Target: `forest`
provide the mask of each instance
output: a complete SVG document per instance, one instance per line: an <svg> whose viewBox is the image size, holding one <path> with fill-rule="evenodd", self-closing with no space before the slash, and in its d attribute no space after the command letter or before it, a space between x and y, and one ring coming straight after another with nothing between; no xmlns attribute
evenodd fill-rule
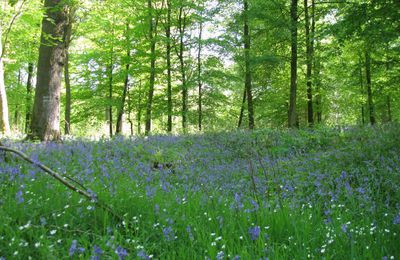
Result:
<svg viewBox="0 0 400 260"><path fill-rule="evenodd" d="M0 8L0 224L0 259L282 259L399 259L400 251L397 242L400 226L400 2L396 0L13 0L2 0Z"/></svg>

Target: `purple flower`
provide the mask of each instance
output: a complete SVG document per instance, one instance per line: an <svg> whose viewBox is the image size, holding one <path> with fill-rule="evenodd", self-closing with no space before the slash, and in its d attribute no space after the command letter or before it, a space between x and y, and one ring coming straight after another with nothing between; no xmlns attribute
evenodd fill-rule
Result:
<svg viewBox="0 0 400 260"><path fill-rule="evenodd" d="M193 235L191 229L191 228L192 227L188 226L187 225L186 230L189 236L189 238L192 242L194 239Z"/></svg>
<svg viewBox="0 0 400 260"><path fill-rule="evenodd" d="M147 260L151 259L146 253L144 250L140 250L142 251L139 251L137 255L140 259Z"/></svg>
<svg viewBox="0 0 400 260"><path fill-rule="evenodd" d="M261 230L259 226L256 226L249 228L248 233L249 231L250 236L253 241L257 239L258 239Z"/></svg>
<svg viewBox="0 0 400 260"><path fill-rule="evenodd" d="M341 229L344 233L348 233L347 232L348 225L347 224L343 224L341 227Z"/></svg>
<svg viewBox="0 0 400 260"><path fill-rule="evenodd" d="M40 221L41 225L44 226L47 224L46 218L42 217L41 216Z"/></svg>
<svg viewBox="0 0 400 260"><path fill-rule="evenodd" d="M16 199L18 204L23 203L24 201L23 194L22 190L19 190L16 194Z"/></svg>
<svg viewBox="0 0 400 260"><path fill-rule="evenodd" d="M400 214L398 215L394 218L393 223L395 225L399 225L400 223Z"/></svg>
<svg viewBox="0 0 400 260"><path fill-rule="evenodd" d="M77 248L77 240L73 240L71 246L69 250L69 256L75 255L73 254L76 252Z"/></svg>
<svg viewBox="0 0 400 260"><path fill-rule="evenodd" d="M237 255L232 259L235 260L240 260L240 256L238 255Z"/></svg>
<svg viewBox="0 0 400 260"><path fill-rule="evenodd" d="M94 244L93 251L93 257L92 255L91 260L100 260L100 256L104 253L103 252L101 248L95 245Z"/></svg>
<svg viewBox="0 0 400 260"><path fill-rule="evenodd" d="M167 241L171 241L175 239L175 234L171 226L170 226L166 228L163 228L162 231L165 238Z"/></svg>
<svg viewBox="0 0 400 260"><path fill-rule="evenodd" d="M221 251L217 253L217 257L216 255L217 260L221 260L224 259L225 254L223 253L225 252Z"/></svg>
<svg viewBox="0 0 400 260"><path fill-rule="evenodd" d="M69 256L71 256L75 254L76 253L82 253L86 250L82 247L78 247L78 245L77 240L73 240L71 246L69 250Z"/></svg>
<svg viewBox="0 0 400 260"><path fill-rule="evenodd" d="M120 246L118 246L115 251L115 252L118 256L118 259L122 260L125 259L126 256L128 256L128 254L126 250L127 249L125 249Z"/></svg>

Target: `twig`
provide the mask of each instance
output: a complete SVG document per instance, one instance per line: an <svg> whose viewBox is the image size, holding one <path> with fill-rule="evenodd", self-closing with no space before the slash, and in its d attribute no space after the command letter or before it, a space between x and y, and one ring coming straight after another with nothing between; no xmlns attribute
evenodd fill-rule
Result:
<svg viewBox="0 0 400 260"><path fill-rule="evenodd" d="M2 151L14 153L26 161L36 166L41 169L55 179L60 182L69 189L83 196L87 199L93 202L94 200L95 205L98 206L109 213L114 217L120 221L124 221L124 218L115 212L108 206L101 202L96 197L91 194L86 190L79 189L70 182L71 181L78 183L78 182L69 177L64 177L39 162L34 161L25 154L17 150L4 146L0 146L0 150ZM81 184L78 185L83 188L85 187ZM70 181L66 180L69 179Z"/></svg>

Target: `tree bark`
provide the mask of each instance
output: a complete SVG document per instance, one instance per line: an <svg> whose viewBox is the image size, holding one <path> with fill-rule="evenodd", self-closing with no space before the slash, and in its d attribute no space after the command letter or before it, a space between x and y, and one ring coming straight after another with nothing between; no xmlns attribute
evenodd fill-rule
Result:
<svg viewBox="0 0 400 260"><path fill-rule="evenodd" d="M25 125L25 133L29 134L30 129L31 127L32 107L32 91L33 85L32 80L33 82L33 76L34 64L30 62L28 65L28 75L26 87L26 106Z"/></svg>
<svg viewBox="0 0 400 260"><path fill-rule="evenodd" d="M368 49L366 49L365 52L365 59L366 73L367 93L368 106L369 112L370 124L373 125L376 123L374 107L372 93L372 89L371 84L372 86L371 77L371 60L370 53Z"/></svg>
<svg viewBox="0 0 400 260"><path fill-rule="evenodd" d="M69 13L67 18L68 18L67 24L64 36L65 48L65 60L64 77L66 90L66 94L65 117L65 122L64 133L67 135L71 134L71 86L70 82L69 63L69 47L71 42L72 30L72 25L74 18L75 13L75 9L70 8Z"/></svg>
<svg viewBox="0 0 400 260"><path fill-rule="evenodd" d="M249 129L254 129L254 111L253 107L252 86L252 75L250 57L250 52L251 44L249 24L249 20L248 13L249 9L248 2L247 0L244 0L244 46L245 68L245 88L247 93L247 97L249 125Z"/></svg>
<svg viewBox="0 0 400 260"><path fill-rule="evenodd" d="M246 100L247 93L247 89L245 87L244 91L241 105L240 116L239 114L238 128L240 128L242 124L244 112Z"/></svg>
<svg viewBox="0 0 400 260"><path fill-rule="evenodd" d="M291 8L290 12L291 16L291 69L291 78L290 93L289 106L288 125L291 129L297 126L296 105L297 83L297 25L298 21L297 14L297 0L291 0Z"/></svg>
<svg viewBox="0 0 400 260"><path fill-rule="evenodd" d="M201 80L202 72L201 58L202 46L202 41L203 25L203 21L201 20L199 24L200 29L199 27L198 46L198 52L197 56L198 74L198 127L199 131L202 131L202 120L203 116L202 105L202 78Z"/></svg>
<svg viewBox="0 0 400 260"><path fill-rule="evenodd" d="M182 2L181 5L179 9L178 26L179 32L179 50L178 57L180 62L181 76L181 81L182 87L181 85L182 93L182 126L185 133L187 130L187 124L188 102L188 92L186 80L186 73L184 59L184 35L186 28L186 16L184 13L184 7Z"/></svg>
<svg viewBox="0 0 400 260"><path fill-rule="evenodd" d="M110 103L108 108L109 132L110 137L114 136L113 135L113 108L112 110L113 97L113 57L111 57L111 59L110 63L108 67L109 85L109 94L108 92L109 103ZM114 53L111 53L112 56L113 54ZM113 50L111 51L113 52Z"/></svg>
<svg viewBox="0 0 400 260"><path fill-rule="evenodd" d="M0 60L0 133L1 133L5 135L9 135L11 131L10 128L9 118L8 105L4 79L4 74L3 53L1 53ZM2 29L0 24L0 50L3 50L3 46L1 38L2 38Z"/></svg>
<svg viewBox="0 0 400 260"><path fill-rule="evenodd" d="M129 86L129 73L131 52L130 48L129 29L129 24L127 24L126 32L127 50L127 62L125 68L125 76L123 92L122 94L121 101L118 111L116 129L116 134L122 134L122 122L123 124L122 118L123 118L125 102Z"/></svg>
<svg viewBox="0 0 400 260"><path fill-rule="evenodd" d="M361 104L361 122L363 126L365 123L365 110L364 95L365 97L364 83L362 67L362 60L360 55L359 62L359 77L360 91L362 99Z"/></svg>
<svg viewBox="0 0 400 260"><path fill-rule="evenodd" d="M66 49L65 61L64 76L66 91L66 95L65 114L65 127L64 131L65 135L67 135L71 134L71 86L70 82L69 63L69 51Z"/></svg>
<svg viewBox="0 0 400 260"><path fill-rule="evenodd" d="M149 22L149 38L151 47L150 68L149 90L148 94L147 103L146 116L145 131L145 135L149 134L151 130L152 110L153 99L154 93L155 75L156 51L156 44L154 36L154 32L156 29L153 24L153 13L152 0L148 0Z"/></svg>
<svg viewBox="0 0 400 260"><path fill-rule="evenodd" d="M65 58L65 43L62 41L66 27L67 17L67 5L60 0L45 0L44 5L46 14L42 21L42 25L41 42L39 50L39 58L37 72L37 83L32 117L31 138L38 138L43 141L56 140L60 140L60 98L62 74Z"/></svg>
<svg viewBox="0 0 400 260"><path fill-rule="evenodd" d="M314 48L314 19L313 19L312 24L311 35L310 34L310 21L308 4L308 0L304 0L305 23L305 27L306 49L306 73L307 95L307 107L308 123L311 128L314 124L313 111L313 106L312 85L312 64ZM312 9L312 15L311 13L312 19L314 15L314 9Z"/></svg>
<svg viewBox="0 0 400 260"><path fill-rule="evenodd" d="M172 131L172 81L171 76L172 72L171 65L171 14L172 10L171 5L171 1L167 0L167 25L166 30L167 44L166 48L167 70L167 95L168 101L167 106L168 114L167 131L170 132Z"/></svg>
<svg viewBox="0 0 400 260"><path fill-rule="evenodd" d="M139 97L138 95L137 110L137 134L140 135L141 133L141 124L142 110L142 106L141 102L142 98L142 83L140 79L139 83L139 87L138 91Z"/></svg>

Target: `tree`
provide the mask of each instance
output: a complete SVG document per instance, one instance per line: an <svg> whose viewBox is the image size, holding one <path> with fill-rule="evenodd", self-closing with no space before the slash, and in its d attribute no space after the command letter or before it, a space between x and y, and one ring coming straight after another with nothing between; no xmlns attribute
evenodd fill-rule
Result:
<svg viewBox="0 0 400 260"><path fill-rule="evenodd" d="M297 25L298 21L297 12L297 0L291 0L291 7L290 11L291 19L291 81L290 88L289 111L289 121L288 125L292 128L297 126L296 101L297 83Z"/></svg>
<svg viewBox="0 0 400 260"><path fill-rule="evenodd" d="M179 36L179 49L177 52L180 64L181 80L182 102L182 127L184 132L188 131L187 130L187 124L188 104L188 91L186 71L185 64L184 55L184 51L185 47L184 40L187 23L187 17L185 5L183 0L181 0L179 8L178 24Z"/></svg>
<svg viewBox="0 0 400 260"><path fill-rule="evenodd" d="M247 103L249 122L249 129L253 129L254 127L254 111L253 107L252 86L252 73L250 57L251 40L250 39L249 18L248 14L249 10L249 5L247 0L244 0L243 4L244 8L243 10L244 20L244 36L243 34L244 42L244 48L245 70L245 86L247 97Z"/></svg>
<svg viewBox="0 0 400 260"><path fill-rule="evenodd" d="M155 69L156 63L156 42L155 35L157 30L158 18L157 16L155 23L154 22L152 0L148 0L149 25L149 30L150 54L150 67L149 88L147 100L146 115L145 134L147 135L150 133L151 129L152 111L154 92L155 77L156 73Z"/></svg>
<svg viewBox="0 0 400 260"><path fill-rule="evenodd" d="M56 140L60 140L60 98L62 74L63 68L65 61L65 53L66 47L63 38L67 26L68 16L68 6L64 1L58 0L45 0L44 4L45 12L45 16L42 21L42 27L41 42L39 50L39 58L37 72L37 82L33 110L31 130L31 138L38 138L43 141Z"/></svg>
<svg viewBox="0 0 400 260"><path fill-rule="evenodd" d="M122 132L122 119L124 112L125 101L128 93L129 85L129 75L131 52L130 42L131 40L129 36L130 30L130 26L128 22L127 21L126 28L126 44L127 48L126 53L127 51L126 60L125 71L126 73L124 81L124 86L120 104L118 110L117 120L116 127L116 134L121 134Z"/></svg>
<svg viewBox="0 0 400 260"><path fill-rule="evenodd" d="M304 0L305 25L306 52L306 72L307 94L307 112L308 110L307 117L309 126L313 126L314 122L313 102L312 89L312 70L314 46L314 33L315 29L314 14L314 0L312 0L312 24L311 35L310 32L310 20L309 13L308 0Z"/></svg>

